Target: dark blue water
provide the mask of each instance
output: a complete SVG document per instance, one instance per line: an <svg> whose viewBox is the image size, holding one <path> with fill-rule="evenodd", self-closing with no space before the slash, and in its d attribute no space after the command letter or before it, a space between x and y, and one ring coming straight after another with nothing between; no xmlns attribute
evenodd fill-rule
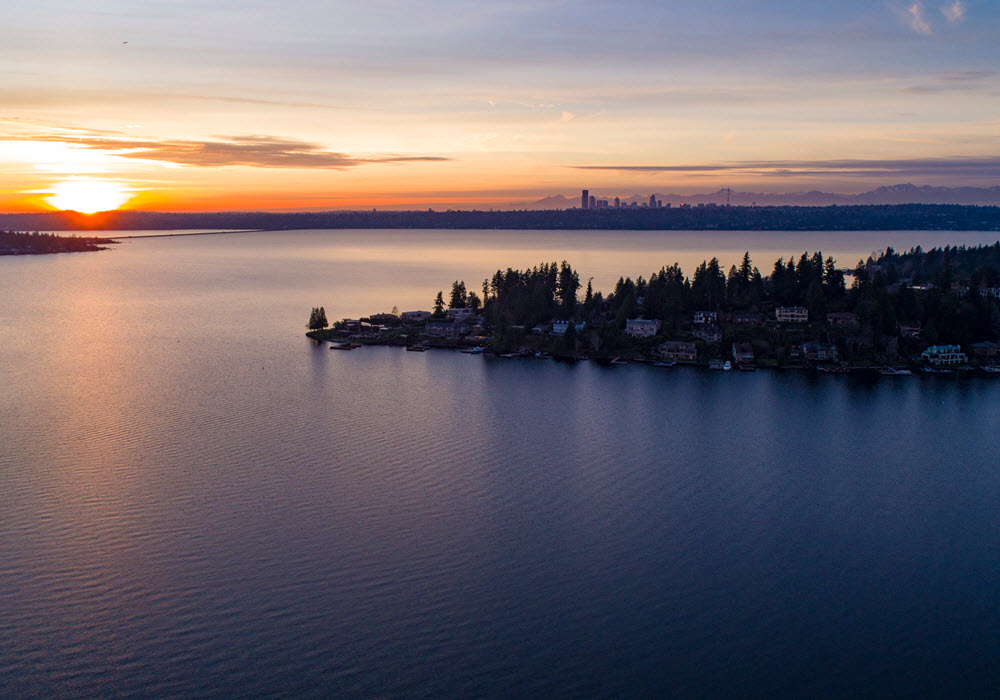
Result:
<svg viewBox="0 0 1000 700"><path fill-rule="evenodd" d="M109 253L2 261L0 449L0 697L497 696L995 696L1000 688L1000 472L997 455L1000 381L928 377L857 379L774 372L740 373L495 359L444 352L410 353L385 347L333 353L301 336L309 307L338 294L338 279L297 274L302 261L237 251L230 242L175 240L133 243Z"/></svg>

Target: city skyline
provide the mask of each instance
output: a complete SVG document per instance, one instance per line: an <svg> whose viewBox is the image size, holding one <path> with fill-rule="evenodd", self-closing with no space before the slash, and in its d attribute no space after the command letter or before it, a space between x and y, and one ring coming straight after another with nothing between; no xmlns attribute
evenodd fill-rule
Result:
<svg viewBox="0 0 1000 700"><path fill-rule="evenodd" d="M979 1L847 3L816 8L797 3L718 0L693 7L667 7L651 2L512 2L484 7L443 0L418 7L388 0L352 7L300 0L275 7L268 3L145 3L140 7L113 0L88 10L62 0L12 7L6 19L0 143L0 211L41 211L54 208L129 208L172 211L330 209L352 207L503 206L560 193L698 193L726 188L765 193L811 190L852 194L894 184L989 187L1000 183L1000 77L996 41L1000 7Z"/></svg>

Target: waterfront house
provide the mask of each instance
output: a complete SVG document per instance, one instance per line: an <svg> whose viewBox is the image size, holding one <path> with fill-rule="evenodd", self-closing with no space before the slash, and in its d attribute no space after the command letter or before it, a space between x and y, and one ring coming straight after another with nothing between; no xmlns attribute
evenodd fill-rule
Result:
<svg viewBox="0 0 1000 700"><path fill-rule="evenodd" d="M531 333L535 335L544 335L550 331L551 326L547 324L538 324L531 329Z"/></svg>
<svg viewBox="0 0 1000 700"><path fill-rule="evenodd" d="M417 310L415 311L407 311L402 313L401 316L402 320L408 322L416 322L418 323L426 321L430 319L432 315L430 311Z"/></svg>
<svg viewBox="0 0 1000 700"><path fill-rule="evenodd" d="M695 361L697 356L697 349L695 343L686 341L668 341L658 346L656 351L662 358L678 361Z"/></svg>
<svg viewBox="0 0 1000 700"><path fill-rule="evenodd" d="M921 331L921 322L898 322L898 328L900 336L904 338L919 338Z"/></svg>
<svg viewBox="0 0 1000 700"><path fill-rule="evenodd" d="M713 311L695 311L693 317L693 324L715 324L717 321L717 312Z"/></svg>
<svg viewBox="0 0 1000 700"><path fill-rule="evenodd" d="M839 356L838 351L835 345L822 344L817 342L808 342L801 345L801 354L804 359L815 362L835 362L839 360Z"/></svg>
<svg viewBox="0 0 1000 700"><path fill-rule="evenodd" d="M370 322L377 324L388 324L392 325L399 321L399 319L395 314L387 313L376 313L369 316Z"/></svg>
<svg viewBox="0 0 1000 700"><path fill-rule="evenodd" d="M721 342L722 338L722 331L718 326L712 325L704 325L695 329L692 334L697 338L707 343L711 344Z"/></svg>
<svg viewBox="0 0 1000 700"><path fill-rule="evenodd" d="M990 341L986 341L973 344L969 347L974 355L981 358L988 358L992 359L1000 356L1000 345Z"/></svg>
<svg viewBox="0 0 1000 700"><path fill-rule="evenodd" d="M632 319L627 319L626 334L637 338L653 337L659 333L662 324L660 320Z"/></svg>
<svg viewBox="0 0 1000 700"><path fill-rule="evenodd" d="M737 342L732 344L732 354L736 364L752 364L754 361L754 355L751 343L745 342Z"/></svg>
<svg viewBox="0 0 1000 700"><path fill-rule="evenodd" d="M808 321L808 312L806 308L799 306L793 306L791 307L777 307L775 310L775 317L778 322L791 323L803 323Z"/></svg>
<svg viewBox="0 0 1000 700"><path fill-rule="evenodd" d="M967 356L961 351L959 346L955 345L936 345L928 347L922 354L921 358L935 366L963 364L967 362Z"/></svg>

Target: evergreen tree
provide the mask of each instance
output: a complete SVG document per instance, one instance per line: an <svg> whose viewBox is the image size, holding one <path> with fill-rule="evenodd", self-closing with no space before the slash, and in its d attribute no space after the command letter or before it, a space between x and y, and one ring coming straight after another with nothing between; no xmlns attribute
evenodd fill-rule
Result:
<svg viewBox="0 0 1000 700"><path fill-rule="evenodd" d="M449 308L465 308L467 305L467 293L464 281L460 281L456 280L453 284L450 299Z"/></svg>
<svg viewBox="0 0 1000 700"><path fill-rule="evenodd" d="M432 315L436 318L441 318L445 316L444 308L443 291L439 291L436 296L433 307L433 313Z"/></svg>
<svg viewBox="0 0 1000 700"><path fill-rule="evenodd" d="M307 323L307 328L310 330L320 330L329 326L324 307L313 307L310 313L309 319Z"/></svg>
<svg viewBox="0 0 1000 700"><path fill-rule="evenodd" d="M562 314L567 318L572 317L575 310L577 299L576 297L577 291L580 287L579 274L570 267L564 259L559 269L557 293L559 298Z"/></svg>

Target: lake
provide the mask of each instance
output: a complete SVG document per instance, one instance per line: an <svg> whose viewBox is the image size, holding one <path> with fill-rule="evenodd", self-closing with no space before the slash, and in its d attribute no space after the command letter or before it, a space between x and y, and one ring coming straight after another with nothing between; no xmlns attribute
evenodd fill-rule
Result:
<svg viewBox="0 0 1000 700"><path fill-rule="evenodd" d="M107 252L0 259L0 681L0 697L302 697L993 696L1000 682L1000 530L997 526L1000 380L920 376L871 380L790 372L726 373L679 367L577 365L375 347L335 353L303 337L310 307L324 305L331 318L430 307L436 292L463 278L472 290L496 269L565 259L606 293L619 275L644 276L678 260L688 275L703 258L718 255L727 268L747 250L765 275L777 257L820 249L846 267L880 247L994 242L996 234L933 232L849 233L687 232L302 231L131 239Z"/></svg>

